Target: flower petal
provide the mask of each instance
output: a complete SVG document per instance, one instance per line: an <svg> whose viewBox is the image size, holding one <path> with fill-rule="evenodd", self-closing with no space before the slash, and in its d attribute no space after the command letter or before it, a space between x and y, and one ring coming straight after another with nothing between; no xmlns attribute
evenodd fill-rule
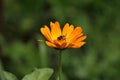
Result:
<svg viewBox="0 0 120 80"><path fill-rule="evenodd" d="M52 44L55 44L57 48L63 49L67 47L68 46L66 42L67 41L62 41L54 40L54 43Z"/></svg>
<svg viewBox="0 0 120 80"><path fill-rule="evenodd" d="M68 47L70 48L79 48L85 44L87 42L78 42L71 44L72 45Z"/></svg>
<svg viewBox="0 0 120 80"><path fill-rule="evenodd" d="M82 36L75 41L76 42L80 42L86 39L88 37L86 36Z"/></svg>
<svg viewBox="0 0 120 80"><path fill-rule="evenodd" d="M69 42L69 38L71 33L73 32L74 28L74 26L72 25L68 26L70 27L66 27L67 25L66 23L66 26L64 26L68 29L63 28L63 32L64 31L62 35L65 35L66 39L66 42ZM65 32L66 30L66 34Z"/></svg>
<svg viewBox="0 0 120 80"><path fill-rule="evenodd" d="M40 28L40 30L41 32L48 41L52 42L51 35L49 28L45 25L44 28Z"/></svg>
<svg viewBox="0 0 120 80"><path fill-rule="evenodd" d="M82 32L82 31L81 27L76 27L73 32L69 35L69 42L72 43L81 36L84 34L80 32Z"/></svg>
<svg viewBox="0 0 120 80"><path fill-rule="evenodd" d="M48 41L46 41L46 44L50 47L56 48L57 46L54 44Z"/></svg>
<svg viewBox="0 0 120 80"><path fill-rule="evenodd" d="M56 21L55 23L50 22L51 31L52 39L52 40L56 40L58 36L59 37L61 35L61 31L59 22Z"/></svg>
<svg viewBox="0 0 120 80"><path fill-rule="evenodd" d="M62 35L66 35L69 29L69 24L67 22L63 28L62 33Z"/></svg>
<svg viewBox="0 0 120 80"><path fill-rule="evenodd" d="M66 37L68 38L71 33L73 32L74 28L73 24L72 26L71 24L67 31Z"/></svg>

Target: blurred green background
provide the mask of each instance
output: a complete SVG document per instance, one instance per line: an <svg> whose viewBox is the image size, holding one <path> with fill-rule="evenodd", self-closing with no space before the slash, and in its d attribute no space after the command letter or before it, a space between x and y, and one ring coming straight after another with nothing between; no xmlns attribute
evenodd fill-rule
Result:
<svg viewBox="0 0 120 80"><path fill-rule="evenodd" d="M63 53L63 72L64 80L120 80L120 1L118 0L63 0L3 0L3 19L4 23L1 31L0 38L0 43L1 49L0 58L1 58L4 70L8 71L14 74L20 79L26 74L30 73L31 72L36 68L41 68L48 67L52 68L56 71L57 70L58 52L57 50L48 47L43 43L45 42L38 42L39 39L44 39L41 34L39 30L39 29L45 25L49 26L49 22L51 21L55 22L56 21L60 21L62 28L66 22L67 22L74 25L75 26L82 26L84 34L88 36L86 40L87 44L82 47L78 49L66 49ZM54 76L50 78L52 79L50 80L54 80Z"/></svg>

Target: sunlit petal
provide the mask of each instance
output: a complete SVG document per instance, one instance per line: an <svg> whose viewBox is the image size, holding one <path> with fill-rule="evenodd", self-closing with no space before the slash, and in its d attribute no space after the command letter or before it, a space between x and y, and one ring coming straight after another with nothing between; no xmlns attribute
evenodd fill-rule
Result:
<svg viewBox="0 0 120 80"><path fill-rule="evenodd" d="M66 35L68 31L69 33L68 29L69 31L69 24L67 22L63 28L62 35Z"/></svg>
<svg viewBox="0 0 120 80"><path fill-rule="evenodd" d="M49 28L46 26L44 28L40 28L40 30L41 32L48 41L52 42L51 35Z"/></svg>
<svg viewBox="0 0 120 80"><path fill-rule="evenodd" d="M76 42L78 43L74 43L70 46L68 47L73 48L79 48L85 44L87 42Z"/></svg>
<svg viewBox="0 0 120 80"><path fill-rule="evenodd" d="M76 27L73 32L69 35L69 42L72 43L73 42L78 38L84 34L80 32L82 32L82 31L81 27Z"/></svg>
<svg viewBox="0 0 120 80"><path fill-rule="evenodd" d="M56 38L58 37L61 35L61 31L59 22L56 21L55 23L51 22L50 23L51 31L52 39L54 40L58 39Z"/></svg>
<svg viewBox="0 0 120 80"><path fill-rule="evenodd" d="M70 39L68 38L72 37L70 35L74 30L74 26L72 25L70 25L66 33L66 40L68 43Z"/></svg>
<svg viewBox="0 0 120 80"><path fill-rule="evenodd" d="M73 42L79 42L84 40L88 37L86 36L82 36L75 41Z"/></svg>
<svg viewBox="0 0 120 80"><path fill-rule="evenodd" d="M56 48L57 46L54 44L48 41L46 41L46 44L50 47Z"/></svg>

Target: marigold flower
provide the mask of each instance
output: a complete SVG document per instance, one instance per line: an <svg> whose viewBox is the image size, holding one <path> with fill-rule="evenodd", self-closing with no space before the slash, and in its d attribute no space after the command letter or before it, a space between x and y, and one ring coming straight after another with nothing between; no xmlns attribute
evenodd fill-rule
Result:
<svg viewBox="0 0 120 80"><path fill-rule="evenodd" d="M50 23L50 28L52 29L50 29L45 25L44 27L40 28L40 30L43 35L47 40L45 41L48 46L54 48L60 49L71 48L79 48L85 44L87 42L82 41L86 39L86 35L85 37L82 32L82 28L80 27L76 27L75 29L73 25L69 25L67 22L64 26L62 31L60 27L60 24L57 20L55 23L51 22Z"/></svg>

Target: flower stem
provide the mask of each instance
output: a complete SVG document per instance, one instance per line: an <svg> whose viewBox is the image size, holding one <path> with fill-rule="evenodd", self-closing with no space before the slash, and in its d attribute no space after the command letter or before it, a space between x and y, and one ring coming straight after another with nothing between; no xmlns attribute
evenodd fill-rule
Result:
<svg viewBox="0 0 120 80"><path fill-rule="evenodd" d="M62 50L60 50L59 55L59 80L61 80L62 76Z"/></svg>

